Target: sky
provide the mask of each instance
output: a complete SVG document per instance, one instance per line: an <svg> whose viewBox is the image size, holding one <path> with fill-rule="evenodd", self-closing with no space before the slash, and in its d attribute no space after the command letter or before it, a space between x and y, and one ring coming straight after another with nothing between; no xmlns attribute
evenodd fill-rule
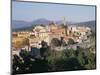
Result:
<svg viewBox="0 0 100 75"><path fill-rule="evenodd" d="M95 6L87 6L77 5L73 5L65 4L67 5L63 4L58 4L42 3L26 2L19 2L13 1L12 4L12 20L17 20L30 21L28 22L38 19L43 18L49 20L56 21L63 20L63 17L65 17L66 21L77 22L83 22L88 21L95 20Z"/></svg>

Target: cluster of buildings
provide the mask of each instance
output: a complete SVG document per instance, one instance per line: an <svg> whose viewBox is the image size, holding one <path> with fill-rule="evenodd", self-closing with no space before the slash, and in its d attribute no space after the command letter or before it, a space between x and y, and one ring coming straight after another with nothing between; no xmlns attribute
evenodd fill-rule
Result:
<svg viewBox="0 0 100 75"><path fill-rule="evenodd" d="M32 31L26 31L12 32L12 44L13 48L12 46L13 50L18 44L23 47L25 46L32 47L40 48L41 46L41 41L43 41L47 42L48 45L50 45L52 38L56 38L61 39L59 38L63 37L65 42L67 43L70 38L74 40L76 42L80 43L88 38L88 35L92 34L91 33L91 29L88 27L71 26L62 25L58 25L52 22L53 23L49 23L51 24L45 26L41 25L38 25L34 27Z"/></svg>

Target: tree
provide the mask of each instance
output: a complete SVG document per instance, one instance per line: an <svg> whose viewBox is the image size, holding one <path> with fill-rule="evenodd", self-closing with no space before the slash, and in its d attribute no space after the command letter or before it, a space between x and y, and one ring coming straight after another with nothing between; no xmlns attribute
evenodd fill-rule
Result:
<svg viewBox="0 0 100 75"><path fill-rule="evenodd" d="M86 68L89 69L95 69L96 67L96 58L95 54L90 52L89 50L88 53L88 57L87 55L88 64L86 64Z"/></svg>
<svg viewBox="0 0 100 75"><path fill-rule="evenodd" d="M85 65L85 60L82 52L79 52L78 57L77 57L80 64L83 66Z"/></svg>
<svg viewBox="0 0 100 75"><path fill-rule="evenodd" d="M60 42L61 46L65 46L66 44L65 40L64 42L64 37L60 37Z"/></svg>
<svg viewBox="0 0 100 75"><path fill-rule="evenodd" d="M47 55L48 51L48 47L47 42L43 41L41 43L42 47L40 49L40 55L45 58Z"/></svg>
<svg viewBox="0 0 100 75"><path fill-rule="evenodd" d="M71 53L70 50L62 52L55 51L51 51L51 53L48 57L48 62L50 67L49 71L70 71L68 70L72 71L70 70L76 70L85 69L84 66L81 65L77 58L78 57L73 56L74 54L74 50L71 50ZM68 54L70 55L67 55Z"/></svg>
<svg viewBox="0 0 100 75"><path fill-rule="evenodd" d="M54 37L51 41L51 46L60 46L61 44L59 39L55 38Z"/></svg>
<svg viewBox="0 0 100 75"><path fill-rule="evenodd" d="M75 70L84 70L85 69L84 66L81 65L76 57L72 57L68 59L64 62L64 70L70 71Z"/></svg>
<svg viewBox="0 0 100 75"><path fill-rule="evenodd" d="M62 52L58 51L52 50L48 53L50 53L47 58L48 60L48 64L50 68L49 67L49 71L59 71L63 70L63 67L64 63L63 65L64 60L66 57L64 52Z"/></svg>
<svg viewBox="0 0 100 75"><path fill-rule="evenodd" d="M75 51L73 49L69 49L65 51L64 50L64 54L65 54L67 58L74 57L75 55Z"/></svg>
<svg viewBox="0 0 100 75"><path fill-rule="evenodd" d="M75 44L74 40L70 38L68 41L69 46L71 44Z"/></svg>

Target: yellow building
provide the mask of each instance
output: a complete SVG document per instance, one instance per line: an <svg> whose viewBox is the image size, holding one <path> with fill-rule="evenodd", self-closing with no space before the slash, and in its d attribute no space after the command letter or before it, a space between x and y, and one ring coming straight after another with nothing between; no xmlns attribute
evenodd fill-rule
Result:
<svg viewBox="0 0 100 75"><path fill-rule="evenodd" d="M27 38L19 37L13 37L12 40L12 47L19 48L24 47L22 46L28 45L28 39Z"/></svg>
<svg viewBox="0 0 100 75"><path fill-rule="evenodd" d="M19 38L20 37L24 37L25 38L30 37L30 35L31 31L19 31L21 32L17 32Z"/></svg>

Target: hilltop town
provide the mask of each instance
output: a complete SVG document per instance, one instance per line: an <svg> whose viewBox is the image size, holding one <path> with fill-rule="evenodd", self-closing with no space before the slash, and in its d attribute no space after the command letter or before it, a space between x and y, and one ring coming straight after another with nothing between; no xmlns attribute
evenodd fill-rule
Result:
<svg viewBox="0 0 100 75"><path fill-rule="evenodd" d="M83 48L88 48L94 45L95 45L95 41L93 44L93 38L91 42L91 38L90 40L89 37L92 33L91 30L91 28L83 26L78 26L72 25L74 26L67 26L64 22L64 24L59 25L53 22L49 23L51 24L45 26L41 24L42 25L36 25L31 31L27 30L23 31L12 32L12 52L13 54L17 54L17 56L22 48L27 50L30 51L31 51L31 47L41 48L41 42L44 41L46 42L48 46L52 49L52 48L58 51L60 51L66 49L71 49L71 48L75 50L76 50L78 46L82 47ZM62 40L63 42L64 43L60 46L55 46L51 44L51 42L54 38L55 40L55 38L59 40ZM69 45L68 42L70 38L73 42L74 41L75 44L73 45ZM94 53L96 52L94 51L93 51Z"/></svg>
<svg viewBox="0 0 100 75"><path fill-rule="evenodd" d="M12 32L12 50L13 68L13 73L17 74L22 73L29 73L46 72L61 71L80 70L95 69L96 67L96 60L95 56L96 50L95 39L95 35L92 31L91 28L84 26L74 26L76 25L70 26L66 25L65 23L60 25L53 22L52 22L48 25L42 25L44 24L37 25L32 28L32 30L24 30L20 31Z"/></svg>

